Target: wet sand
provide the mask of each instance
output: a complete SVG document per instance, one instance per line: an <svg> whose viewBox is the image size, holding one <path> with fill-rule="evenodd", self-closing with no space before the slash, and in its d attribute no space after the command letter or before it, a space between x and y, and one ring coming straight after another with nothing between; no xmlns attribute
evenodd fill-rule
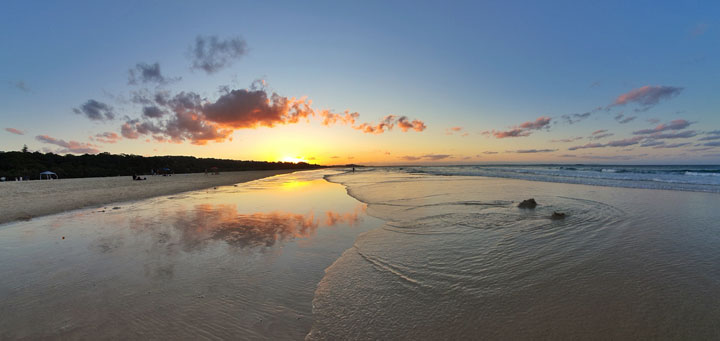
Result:
<svg viewBox="0 0 720 341"><path fill-rule="evenodd" d="M154 340L203 339L303 339L312 326L312 301L317 284L325 274L324 270L352 245L357 235L380 226L381 221L365 215L365 205L347 195L343 186L322 180L322 175L333 170L299 172L261 179L240 184L122 203L118 209L85 209L0 225L0 340L31 339L150 339Z"/></svg>
<svg viewBox="0 0 720 341"><path fill-rule="evenodd" d="M269 170L261 171L225 172L218 175L192 174L177 174L170 176L143 176L148 178L144 181L133 181L130 176L49 180L44 181L0 182L0 224L18 220L26 220L36 217L87 207L103 205L118 202L135 200L179 193L188 191L240 183L275 175L293 172L295 170Z"/></svg>

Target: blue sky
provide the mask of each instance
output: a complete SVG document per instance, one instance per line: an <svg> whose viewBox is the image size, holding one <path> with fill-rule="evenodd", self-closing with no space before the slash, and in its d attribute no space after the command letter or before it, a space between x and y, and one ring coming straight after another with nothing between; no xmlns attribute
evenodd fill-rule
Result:
<svg viewBox="0 0 720 341"><path fill-rule="evenodd" d="M488 2L178 2L146 1L124 2L6 2L0 20L2 49L0 53L0 99L3 104L0 150L17 150L25 143L33 150L64 152L102 151L148 155L174 154L245 159L271 159L295 158L326 163L353 161L377 163L590 162L615 158L616 162L645 163L719 163L720 147L713 146L712 132L720 129L718 89L720 4L713 2L522 2L518 1ZM272 127L238 128L239 120L246 120L248 113L233 107L231 127L210 118L205 110L227 93L219 89L247 89L256 78L267 82L263 91L289 98L307 96L314 111L359 112L358 122L325 127L315 118L297 123L279 119ZM160 129L151 136L130 137L121 133L123 123L147 121L141 112L146 104L132 103L132 93L145 89L145 93L196 93L203 99L196 116L215 130L230 129L231 133L206 141L168 131L175 110L152 122ZM216 73L191 68L196 37L245 42L247 51L234 57ZM388 115L422 121L426 127L420 131L396 129L364 134L360 123L378 124ZM158 64L166 83L128 84L128 71L139 63ZM113 108L114 120L94 120L72 111L92 99ZM639 137L634 132L679 120L689 123L662 132L694 132L691 137L664 139L660 135ZM542 117L550 118L549 124L523 131L522 136L498 138L496 133L509 130ZM644 87L648 91L624 105L611 105L622 95ZM570 124L561 116L588 112L603 107L580 121ZM110 144L89 138L103 132L119 135ZM634 138L638 143L617 148L611 142ZM596 130L607 130L605 140L589 139ZM570 150L574 147L594 144L603 146ZM641 105L642 100L657 100L651 105ZM553 141L583 137L570 142Z"/></svg>

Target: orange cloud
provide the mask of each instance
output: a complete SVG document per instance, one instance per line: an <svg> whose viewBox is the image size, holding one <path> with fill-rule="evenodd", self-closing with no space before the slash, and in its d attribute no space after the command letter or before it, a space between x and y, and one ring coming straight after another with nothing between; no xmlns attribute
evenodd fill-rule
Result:
<svg viewBox="0 0 720 341"><path fill-rule="evenodd" d="M355 112L336 113L329 110L316 111L311 106L312 102L306 98L283 97L275 93L270 94L263 88L252 87L250 89L228 90L215 101L209 101L192 92L182 92L172 97L165 93L153 98L139 98L135 100L146 105L153 102L159 108L167 108L173 115L144 115L142 120L132 119L125 122L121 127L122 136L129 139L136 139L143 135L162 136L173 142L189 141L194 144L202 145L210 141L220 142L228 139L234 130L261 127L273 127L277 125L294 124L304 120L308 121L312 118L319 118L323 125L344 124L366 133L379 134L390 130L397 125L403 133L411 130L420 132L426 129L425 123L419 120L410 120L405 116L387 115L377 124L364 123L356 124L359 114Z"/></svg>

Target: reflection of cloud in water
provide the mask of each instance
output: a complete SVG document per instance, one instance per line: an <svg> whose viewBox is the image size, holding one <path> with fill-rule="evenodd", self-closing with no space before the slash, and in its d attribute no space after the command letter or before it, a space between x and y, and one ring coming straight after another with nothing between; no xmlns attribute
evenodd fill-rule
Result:
<svg viewBox="0 0 720 341"><path fill-rule="evenodd" d="M255 247L270 247L280 242L297 238L306 238L314 235L318 227L345 224L352 226L360 220L360 215L365 209L365 205L360 205L352 212L342 213L327 211L324 219L319 218L312 212L304 214L281 212L242 214L238 212L235 205L220 205L202 204L196 205L193 211L179 212L172 224L181 234L181 242L185 250L189 250L201 248L210 240L221 240L230 245L242 248Z"/></svg>

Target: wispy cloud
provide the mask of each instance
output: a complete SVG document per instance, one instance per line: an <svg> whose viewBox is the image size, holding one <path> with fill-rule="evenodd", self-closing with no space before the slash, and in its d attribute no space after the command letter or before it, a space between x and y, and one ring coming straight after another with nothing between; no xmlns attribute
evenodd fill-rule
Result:
<svg viewBox="0 0 720 341"><path fill-rule="evenodd" d="M636 104L640 106L636 111L645 111L656 105L663 100L669 99L678 95L682 92L683 88L671 86L651 86L647 85L642 87L634 89L617 97L611 106L621 106L629 104Z"/></svg>
<svg viewBox="0 0 720 341"><path fill-rule="evenodd" d="M231 65L235 61L247 54L248 50L246 41L239 37L234 37L226 39L221 39L216 36L197 36L196 40L190 48L190 54L192 58L192 68L202 70L209 74L211 74Z"/></svg>
<svg viewBox="0 0 720 341"><path fill-rule="evenodd" d="M569 137L571 138L560 139L556 139L550 140L550 142L557 143L567 143L572 142L583 139L583 137Z"/></svg>
<svg viewBox="0 0 720 341"><path fill-rule="evenodd" d="M681 130L686 128L693 123L686 120L681 119L677 119L665 124L661 124L651 129L645 129L632 132L635 135L641 135L652 134L661 132L669 130Z"/></svg>
<svg viewBox="0 0 720 341"><path fill-rule="evenodd" d="M6 131L17 135L24 135L24 132L15 128L7 127L9 128L5 128Z"/></svg>
<svg viewBox="0 0 720 341"><path fill-rule="evenodd" d="M63 147L55 152L60 153L88 154L93 154L100 153L96 146L92 144L74 141L66 141L61 139L57 139L46 135L37 135L36 140L44 143L56 145L61 147Z"/></svg>
<svg viewBox="0 0 720 341"><path fill-rule="evenodd" d="M100 133L90 137L91 142L92 141L96 141L102 143L112 144L117 142L122 139L121 138L117 133L111 132L103 132L105 133Z"/></svg>
<svg viewBox="0 0 720 341"><path fill-rule="evenodd" d="M638 117L636 116L625 116L624 113L618 113L614 118L615 120L621 124L625 124L635 120Z"/></svg>
<svg viewBox="0 0 720 341"><path fill-rule="evenodd" d="M542 116L533 121L529 121L513 127L511 129L504 131L495 131L497 130L487 131L483 132L483 134L491 134L499 139L503 138L514 137L522 137L531 135L535 131L544 128L548 127L552 120L550 117Z"/></svg>
<svg viewBox="0 0 720 341"><path fill-rule="evenodd" d="M516 153L544 153L557 151L557 149L523 149L514 151Z"/></svg>

